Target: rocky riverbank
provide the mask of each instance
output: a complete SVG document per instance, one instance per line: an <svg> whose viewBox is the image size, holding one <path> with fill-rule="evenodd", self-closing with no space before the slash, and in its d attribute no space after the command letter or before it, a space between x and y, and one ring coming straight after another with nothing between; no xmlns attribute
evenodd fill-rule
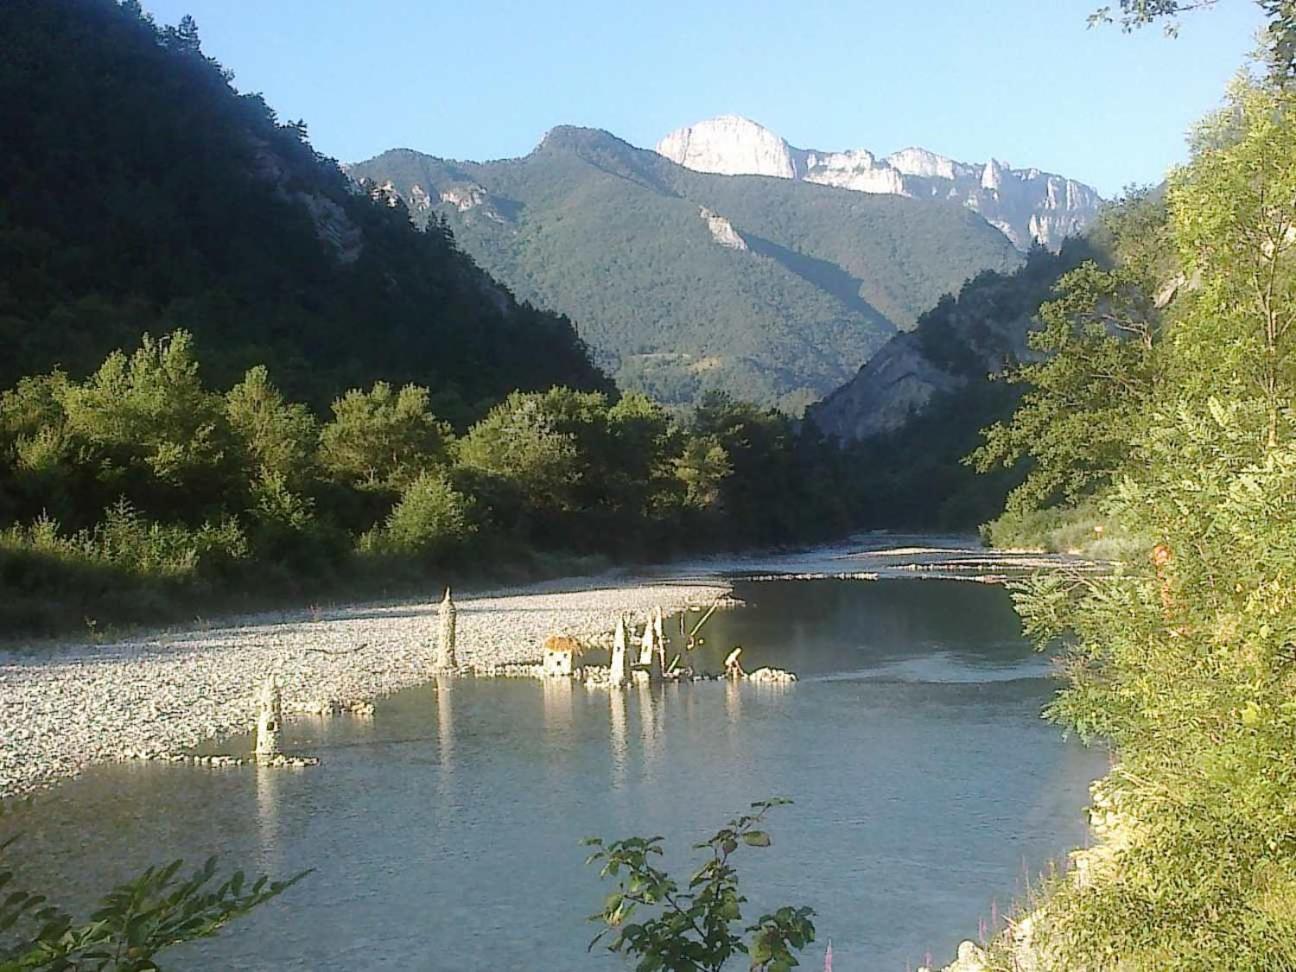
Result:
<svg viewBox="0 0 1296 972"><path fill-rule="evenodd" d="M69 644L0 654L0 797L12 797L72 775L97 762L178 752L213 738L246 731L253 724L255 688L271 673L278 674L287 716L345 708L428 680L436 654L437 602L361 606L329 612L266 615L204 630L163 632L110 644ZM601 580L578 586L572 581L457 599L459 663L478 667L539 660L542 639L555 632L595 640L609 636L619 613L642 618L658 605L668 612L711 603L729 593L720 581Z"/></svg>

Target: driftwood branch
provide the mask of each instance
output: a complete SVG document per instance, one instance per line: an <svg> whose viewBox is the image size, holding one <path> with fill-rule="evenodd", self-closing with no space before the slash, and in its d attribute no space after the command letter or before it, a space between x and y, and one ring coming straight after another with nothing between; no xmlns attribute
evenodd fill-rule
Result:
<svg viewBox="0 0 1296 972"><path fill-rule="evenodd" d="M342 650L334 650L319 648L305 648L305 652L311 652L334 656L341 656L353 654L365 649L370 646L368 642L364 642L353 648Z"/></svg>

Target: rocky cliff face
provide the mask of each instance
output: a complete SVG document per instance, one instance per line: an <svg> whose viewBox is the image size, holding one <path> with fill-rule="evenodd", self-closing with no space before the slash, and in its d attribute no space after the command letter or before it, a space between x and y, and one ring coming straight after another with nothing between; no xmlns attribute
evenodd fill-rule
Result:
<svg viewBox="0 0 1296 972"><path fill-rule="evenodd" d="M695 171L736 175L751 174L805 181L870 193L956 201L979 213L1023 251L1036 241L1056 251L1067 236L1079 234L1095 216L1102 201L1096 191L1083 183L1033 168L1015 169L994 159L984 164L965 164L920 148L908 148L881 158L864 149L832 152L796 148L765 127L742 117L730 115L711 119L667 134L655 147L660 154Z"/></svg>
<svg viewBox="0 0 1296 972"><path fill-rule="evenodd" d="M966 283L957 297L946 297L920 318L916 330L896 335L862 366L853 379L807 410L807 417L827 435L843 443L868 441L898 432L939 398L987 381L987 376L1001 371L1011 363L1029 358L1028 338L1036 312L1060 275L1091 253L1081 241L1072 241L1060 256L1035 250L1026 264L1013 274L984 273Z"/></svg>
<svg viewBox="0 0 1296 972"><path fill-rule="evenodd" d="M897 431L904 426L911 416L921 413L936 395L965 387L969 378L954 373L934 363L924 353L916 331L896 335L863 366L854 378L820 402L810 406L807 414L810 420L826 434L844 444L868 440Z"/></svg>

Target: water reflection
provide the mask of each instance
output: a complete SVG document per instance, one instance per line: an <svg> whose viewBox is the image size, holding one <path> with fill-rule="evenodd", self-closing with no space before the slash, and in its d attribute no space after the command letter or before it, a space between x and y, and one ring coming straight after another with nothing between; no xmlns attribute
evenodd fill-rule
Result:
<svg viewBox="0 0 1296 972"><path fill-rule="evenodd" d="M622 688L610 688L609 693L611 776L613 789L622 789L625 785L629 754L626 726L627 691Z"/></svg>
<svg viewBox="0 0 1296 972"><path fill-rule="evenodd" d="M742 714L742 685L738 680L727 678L724 681L726 722L731 742L735 739L740 730L740 725Z"/></svg>
<svg viewBox="0 0 1296 972"><path fill-rule="evenodd" d="M277 851L280 846L279 819L280 778L283 773L291 771L283 767L264 766L256 765L250 769L254 774L258 832L260 845L258 859L262 867L272 869L278 866Z"/></svg>
<svg viewBox="0 0 1296 972"><path fill-rule="evenodd" d="M547 677L542 680L543 690L543 707L546 729L558 735L569 733L572 727L573 715L573 702L574 680L566 677Z"/></svg>
<svg viewBox="0 0 1296 972"><path fill-rule="evenodd" d="M435 680L435 693L436 699L439 760L437 778L437 783L442 801L443 809L448 810L453 800L454 762L455 735L454 730L454 703L453 694L454 676L446 674L438 674Z"/></svg>
<svg viewBox="0 0 1296 972"><path fill-rule="evenodd" d="M655 779L658 760L658 731L652 686L646 678L636 680L636 703L639 711L643 766L643 780L651 784Z"/></svg>

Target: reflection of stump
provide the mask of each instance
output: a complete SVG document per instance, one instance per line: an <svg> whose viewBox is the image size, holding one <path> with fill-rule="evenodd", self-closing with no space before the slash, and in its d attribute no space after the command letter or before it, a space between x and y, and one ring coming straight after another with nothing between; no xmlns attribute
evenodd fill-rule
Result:
<svg viewBox="0 0 1296 972"><path fill-rule="evenodd" d="M281 695L276 676L271 675L262 685L258 695L258 714L256 727L255 756L259 763L269 761L280 755L280 740L282 721L282 710Z"/></svg>
<svg viewBox="0 0 1296 972"><path fill-rule="evenodd" d="M451 588L447 587L439 612L439 631L437 665L437 670L448 671L457 668L456 651L456 609L451 597Z"/></svg>

